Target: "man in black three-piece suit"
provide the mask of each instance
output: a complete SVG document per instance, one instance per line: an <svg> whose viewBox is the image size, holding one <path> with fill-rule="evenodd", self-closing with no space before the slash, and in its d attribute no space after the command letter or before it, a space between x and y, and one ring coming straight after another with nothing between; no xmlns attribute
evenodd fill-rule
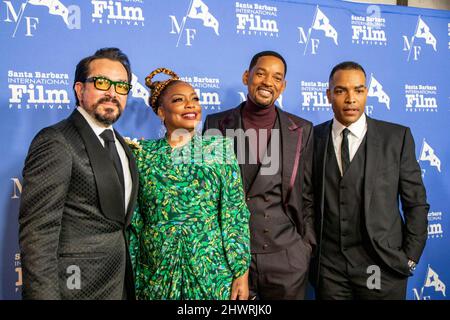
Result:
<svg viewBox="0 0 450 320"><path fill-rule="evenodd" d="M367 92L365 70L356 62L344 62L334 67L330 75L327 95L334 111L334 119L314 127L314 189L316 212L316 232L318 236L319 250L313 262L312 273L318 299L406 299L407 278L411 275L423 251L427 236L427 217L429 206L426 201L426 194L421 175L421 171L415 156L415 145L410 129L400 125L372 119L364 114ZM403 218L399 209L399 199L402 207Z"/></svg>
<svg viewBox="0 0 450 320"><path fill-rule="evenodd" d="M257 54L252 58L249 68L243 75L243 82L248 88L247 101L242 103L236 108L208 116L205 121L204 128L205 134L219 134L235 137L235 149L240 165L248 207L251 213L250 224L252 258L249 276L250 296L262 299L304 299L311 252L315 246L315 239L313 219L313 188L311 179L312 171L313 132L311 123L301 118L283 111L274 104L285 88L286 63L282 56L272 51L265 51Z"/></svg>
<svg viewBox="0 0 450 320"><path fill-rule="evenodd" d="M126 236L126 230L131 218L137 193L138 181L134 157L121 136L111 126L119 118L125 107L131 79L131 71L128 59L118 48L104 48L79 62L76 69L74 84L77 108L68 118L39 132L31 144L23 171L23 191L21 200L19 220L20 227L19 236L23 275L23 289L22 294L24 299L134 299L134 284Z"/></svg>

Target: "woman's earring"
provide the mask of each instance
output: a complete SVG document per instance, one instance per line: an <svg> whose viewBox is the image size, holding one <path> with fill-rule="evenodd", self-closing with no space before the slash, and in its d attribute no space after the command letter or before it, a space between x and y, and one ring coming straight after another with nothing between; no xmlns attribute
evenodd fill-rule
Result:
<svg viewBox="0 0 450 320"><path fill-rule="evenodd" d="M164 121L165 120L161 119L161 123L160 128L158 133L158 137L160 138L164 138L166 134L167 131L165 126Z"/></svg>

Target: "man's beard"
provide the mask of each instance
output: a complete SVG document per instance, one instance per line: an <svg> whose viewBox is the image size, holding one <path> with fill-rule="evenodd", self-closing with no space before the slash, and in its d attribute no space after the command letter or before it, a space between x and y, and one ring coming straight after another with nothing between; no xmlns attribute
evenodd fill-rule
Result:
<svg viewBox="0 0 450 320"><path fill-rule="evenodd" d="M121 111L120 103L117 99L109 97L104 97L97 101L97 103L93 105L92 109L94 114L93 114L96 120L101 123L107 126L109 126L116 122L120 117L122 112ZM100 105L106 102L111 102L115 104L117 108L118 111L117 116L113 116L114 111L108 112L110 111L105 111L105 114L101 114L97 112ZM109 106L108 109L110 108Z"/></svg>

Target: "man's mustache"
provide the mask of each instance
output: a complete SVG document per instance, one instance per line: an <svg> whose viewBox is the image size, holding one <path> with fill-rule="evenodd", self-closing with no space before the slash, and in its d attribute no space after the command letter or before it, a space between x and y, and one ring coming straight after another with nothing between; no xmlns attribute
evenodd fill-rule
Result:
<svg viewBox="0 0 450 320"><path fill-rule="evenodd" d="M120 103L116 98L110 97L104 97L100 99L97 102L97 106L103 103L110 102L114 103L119 109L119 111L121 106Z"/></svg>

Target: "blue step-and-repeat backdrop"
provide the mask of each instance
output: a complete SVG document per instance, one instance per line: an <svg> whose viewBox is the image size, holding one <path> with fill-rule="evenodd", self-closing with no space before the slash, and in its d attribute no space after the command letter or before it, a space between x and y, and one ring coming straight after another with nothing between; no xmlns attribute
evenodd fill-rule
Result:
<svg viewBox="0 0 450 320"><path fill-rule="evenodd" d="M149 72L161 66L173 69L197 90L206 115L233 107L245 99L246 89L240 79L254 53L264 50L278 50L288 62L287 89L277 102L280 107L318 124L332 117L332 111L325 94L329 72L334 65L345 60L354 60L365 66L369 91L366 110L369 116L402 124L411 127L416 143L416 156L421 167L431 209L429 213L428 241L422 258L414 275L409 281L407 299L446 299L450 294L450 256L449 252L450 212L449 170L450 154L447 135L450 121L450 89L449 85L450 47L450 12L383 5L371 5L325 0L316 1L222 0L27 0L2 0L0 6L0 134L3 138L0 143L0 299L20 299L22 278L18 240L18 211L22 187L22 167L31 140L40 129L66 117L72 112L75 102L72 87L75 67L78 61L101 47L118 46L130 57L133 71L133 90L129 97L127 109L116 126L124 136L152 138L162 135L161 124L147 104L148 92L143 81Z"/></svg>

